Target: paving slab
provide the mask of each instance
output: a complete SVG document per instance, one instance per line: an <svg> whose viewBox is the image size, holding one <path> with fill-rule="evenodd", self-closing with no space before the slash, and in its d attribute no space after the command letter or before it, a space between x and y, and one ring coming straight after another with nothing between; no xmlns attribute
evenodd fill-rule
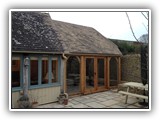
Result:
<svg viewBox="0 0 160 120"><path fill-rule="evenodd" d="M87 98L85 98L80 96L80 97L71 98L77 101L79 101L85 99Z"/></svg>
<svg viewBox="0 0 160 120"><path fill-rule="evenodd" d="M86 105L91 107L92 108L105 108L106 106L98 103L96 102L89 102L91 103L86 103Z"/></svg>
<svg viewBox="0 0 160 120"><path fill-rule="evenodd" d="M135 98L129 98L127 101L128 104L133 104L138 102L139 100Z"/></svg>
<svg viewBox="0 0 160 120"><path fill-rule="evenodd" d="M104 97L109 96L104 94L99 94L91 97L93 98Z"/></svg>
<svg viewBox="0 0 160 120"><path fill-rule="evenodd" d="M111 91L106 91L92 94L80 96L73 97L69 98L69 100L68 105L62 105L57 102L43 105L38 106L35 108L116 108L114 109L123 108L145 108L137 103L140 101L143 101L134 97L128 96L128 100L126 105L125 103L125 99L126 97L120 94L115 91L113 91L109 90Z"/></svg>
<svg viewBox="0 0 160 120"><path fill-rule="evenodd" d="M90 99L92 98L87 98L89 99L84 99L77 102L80 102L84 104L91 102L95 102L98 101L94 98Z"/></svg>
<svg viewBox="0 0 160 120"><path fill-rule="evenodd" d="M121 108L126 108L126 106L121 106L116 104L116 105L109 106L112 108L118 108L116 109Z"/></svg>
<svg viewBox="0 0 160 120"><path fill-rule="evenodd" d="M129 105L125 108L136 108L134 109L139 108L133 105Z"/></svg>
<svg viewBox="0 0 160 120"><path fill-rule="evenodd" d="M64 105L58 104L59 103L55 104L51 107L54 108L64 108Z"/></svg>
<svg viewBox="0 0 160 120"><path fill-rule="evenodd" d="M113 99L117 101L123 101L121 100L125 101L125 99L121 97L117 97Z"/></svg>
<svg viewBox="0 0 160 120"><path fill-rule="evenodd" d="M96 98L95 98L98 102L102 102L107 100L107 99L100 97Z"/></svg>
<svg viewBox="0 0 160 120"><path fill-rule="evenodd" d="M76 105L74 104L79 104L79 102L75 100L73 100L69 102L73 104Z"/></svg>
<svg viewBox="0 0 160 120"><path fill-rule="evenodd" d="M110 95L103 97L107 100L114 99L114 96Z"/></svg>
<svg viewBox="0 0 160 120"><path fill-rule="evenodd" d="M72 108L88 108L90 107L84 104L76 104L78 105L73 105Z"/></svg>
<svg viewBox="0 0 160 120"><path fill-rule="evenodd" d="M110 106L118 103L118 101L112 100L108 100L100 103L106 106Z"/></svg>

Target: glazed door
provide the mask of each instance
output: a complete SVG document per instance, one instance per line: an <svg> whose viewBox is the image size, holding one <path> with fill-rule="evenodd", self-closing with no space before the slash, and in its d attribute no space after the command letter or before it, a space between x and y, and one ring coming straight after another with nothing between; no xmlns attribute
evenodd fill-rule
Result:
<svg viewBox="0 0 160 120"><path fill-rule="evenodd" d="M94 91L95 87L95 73L96 75L94 68L95 68L94 63L95 62L94 58L86 58L85 60L86 66L85 70L86 68L85 79L86 79L85 82L85 91L89 91L87 90L91 91Z"/></svg>
<svg viewBox="0 0 160 120"><path fill-rule="evenodd" d="M89 57L85 59L85 68L86 66L85 71L85 93L98 91L104 89L106 85L106 74L105 76L106 70L105 71L106 67L105 58L101 57L102 58L98 57Z"/></svg>
<svg viewBox="0 0 160 120"><path fill-rule="evenodd" d="M97 84L97 90L99 90L105 88L106 84L106 65L105 58L97 58L97 65L96 63L97 67L97 82L96 80Z"/></svg>

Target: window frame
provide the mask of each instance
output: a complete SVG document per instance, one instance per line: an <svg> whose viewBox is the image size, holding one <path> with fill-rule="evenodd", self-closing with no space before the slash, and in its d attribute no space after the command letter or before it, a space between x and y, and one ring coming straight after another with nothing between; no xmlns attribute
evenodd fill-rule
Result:
<svg viewBox="0 0 160 120"><path fill-rule="evenodd" d="M23 80L23 56L21 55L12 55L11 62L11 77L12 75L12 60L17 59L21 60L20 61L20 86L16 87L12 87L12 76L11 79L11 87L12 91L22 90Z"/></svg>
<svg viewBox="0 0 160 120"><path fill-rule="evenodd" d="M28 54L29 61L28 72L28 88L29 90L32 89L40 88L61 86L61 82L60 80L61 76L60 72L61 68L61 56L42 54ZM41 84L42 78L42 59L43 57L47 57L48 59L48 68L50 73L52 72L52 60L56 60L56 69L57 69L56 73L57 77L57 81L52 83L51 77L52 78L51 74L50 74L49 75L49 80L48 84ZM12 75L12 59L17 57L20 58L20 86L18 87L12 87L12 77L11 80L11 89L14 93L15 90L15 92L23 89L23 73L24 59L24 55L22 54L14 54L13 56L12 54L11 63L11 77ZM31 69L30 71L31 67L30 58L33 58L31 57L36 58L34 57L38 58L38 83L37 85L33 85L29 84L31 83L31 77L30 79L31 75Z"/></svg>
<svg viewBox="0 0 160 120"><path fill-rule="evenodd" d="M31 68L30 64L30 60L29 63L29 89L40 88L50 87L55 86L60 86L60 83L59 76L60 78L59 74L60 70L59 72L60 63L58 62L60 62L58 58L58 56L44 55L30 55L29 58L33 57L37 57L38 59L38 84L36 85L30 85L31 80L30 77L30 66ZM48 60L48 66L49 80L47 84L42 84L42 62L43 58L47 58ZM52 75L51 77L52 67L52 60L56 60L57 62L56 61L57 70L59 71L56 71L57 75L57 81L52 83L52 77L51 79Z"/></svg>
<svg viewBox="0 0 160 120"><path fill-rule="evenodd" d="M29 73L28 77L29 79L28 86L35 86L37 85L31 85L31 60L35 60L35 58L38 62L38 72L37 70L38 74L38 81L37 79L38 83L37 86L39 84L39 57L37 56L30 56L29 59L29 67L28 71L29 69L28 73Z"/></svg>
<svg viewBox="0 0 160 120"><path fill-rule="evenodd" d="M56 80L56 82L52 82L52 77L50 73L51 83L53 84L59 82L59 81L58 77L59 79L58 72L60 72L58 66L58 58L52 57L51 59L51 74L53 69L52 68L53 64L52 63L54 61L56 61L56 74L55 72L56 76L55 74Z"/></svg>

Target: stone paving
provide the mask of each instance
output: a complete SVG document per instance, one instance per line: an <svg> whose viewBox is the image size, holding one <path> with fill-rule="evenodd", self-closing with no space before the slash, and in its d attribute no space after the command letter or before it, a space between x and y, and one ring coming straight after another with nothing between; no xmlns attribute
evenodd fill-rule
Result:
<svg viewBox="0 0 160 120"><path fill-rule="evenodd" d="M134 97L128 96L128 100L126 105L125 102L125 96L122 95L116 92L116 90L110 90L108 91L102 92L86 95L80 96L76 96L69 98L69 101L67 105L62 105L57 102L52 103L48 104L42 105L37 106L36 108L68 108L128 108L126 109L135 108L133 109L143 108L144 110L144 107L137 103L143 100L138 99Z"/></svg>

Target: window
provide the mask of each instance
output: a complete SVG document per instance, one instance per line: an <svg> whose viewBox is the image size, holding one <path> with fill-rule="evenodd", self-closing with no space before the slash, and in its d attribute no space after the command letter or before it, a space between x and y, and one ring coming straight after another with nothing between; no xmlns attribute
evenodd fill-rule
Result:
<svg viewBox="0 0 160 120"><path fill-rule="evenodd" d="M42 57L42 61L38 60L38 57L31 57L30 60L30 85L48 84L55 83L58 81L58 62L56 58L46 57ZM40 83L38 82L40 79Z"/></svg>
<svg viewBox="0 0 160 120"><path fill-rule="evenodd" d="M86 58L86 88L94 88L94 58Z"/></svg>
<svg viewBox="0 0 160 120"><path fill-rule="evenodd" d="M99 57L98 62L98 86L104 86L105 85L104 80L104 59L100 59Z"/></svg>
<svg viewBox="0 0 160 120"><path fill-rule="evenodd" d="M31 57L30 60L30 78L31 80L30 85L38 85L38 58L34 57Z"/></svg>
<svg viewBox="0 0 160 120"><path fill-rule="evenodd" d="M46 57L44 58L42 58L42 84L48 84L49 80L48 67L48 58Z"/></svg>
<svg viewBox="0 0 160 120"><path fill-rule="evenodd" d="M43 87L43 85L53 85L53 84L58 82L58 59L54 57L48 56L49 57L33 56L33 55L29 57L30 61L29 68L28 66L28 71L29 87L39 87L37 86ZM23 83L23 71L24 67L23 63L24 63L22 58L20 57L12 57L12 73L11 77L12 81L11 83L12 87L24 87L20 85L24 84Z"/></svg>
<svg viewBox="0 0 160 120"><path fill-rule="evenodd" d="M58 76L57 78L58 70L58 66L57 62L58 64L57 60L52 59L52 75L51 73L52 77L51 75L52 83L57 82L58 78L57 80Z"/></svg>
<svg viewBox="0 0 160 120"><path fill-rule="evenodd" d="M19 57L15 57L13 58L12 59L12 87L20 87L20 71L21 63L20 65L21 61Z"/></svg>

